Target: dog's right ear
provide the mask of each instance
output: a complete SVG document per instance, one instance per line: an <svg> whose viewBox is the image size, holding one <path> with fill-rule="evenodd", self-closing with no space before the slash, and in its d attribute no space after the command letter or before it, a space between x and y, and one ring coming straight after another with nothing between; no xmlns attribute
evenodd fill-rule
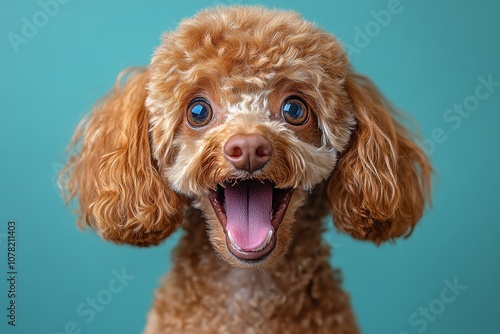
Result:
<svg viewBox="0 0 500 334"><path fill-rule="evenodd" d="M147 94L146 88L149 78L148 70L141 70L131 74L123 88L120 84L122 74L118 78L116 86L94 109L80 124L70 144L70 157L67 165L60 173L60 186L66 190L64 198L68 201L77 196L79 200L79 215L78 223L81 228L85 223L94 229L104 238L120 243L126 243L141 246L157 244L173 232L176 226L182 222L183 198L171 190L162 176L152 155L149 134L148 110L145 105Z"/></svg>

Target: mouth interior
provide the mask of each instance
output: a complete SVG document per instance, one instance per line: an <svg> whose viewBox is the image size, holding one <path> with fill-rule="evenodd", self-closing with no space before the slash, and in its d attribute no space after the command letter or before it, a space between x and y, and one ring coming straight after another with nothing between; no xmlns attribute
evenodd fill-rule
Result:
<svg viewBox="0 0 500 334"><path fill-rule="evenodd" d="M259 260L265 257L273 250L276 243L276 233L285 213L294 189L281 189L275 188L272 182L265 180L245 180L237 182L227 182L217 187L217 191L213 191L209 196L213 207L218 218L226 233L226 242L230 252L237 257L246 260Z"/></svg>
<svg viewBox="0 0 500 334"><path fill-rule="evenodd" d="M271 224L272 218L272 196L273 188L272 184L268 182L263 183L257 182L245 181L232 186L226 186L225 191L225 206L227 219L226 228L227 233L234 245L245 251L257 250L265 241L268 235L272 232L273 228Z"/></svg>

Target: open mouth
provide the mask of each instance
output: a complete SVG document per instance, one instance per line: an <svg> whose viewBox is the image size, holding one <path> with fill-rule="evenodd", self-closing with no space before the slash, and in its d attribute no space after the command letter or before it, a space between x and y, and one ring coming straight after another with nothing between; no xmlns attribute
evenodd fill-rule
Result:
<svg viewBox="0 0 500 334"><path fill-rule="evenodd" d="M262 260L271 253L276 245L276 233L284 216L293 193L293 189L277 189L271 181L249 179L237 182L227 181L218 185L216 190L210 192L209 197L210 201L226 235L226 241L229 251L236 257L242 260L253 262Z"/></svg>

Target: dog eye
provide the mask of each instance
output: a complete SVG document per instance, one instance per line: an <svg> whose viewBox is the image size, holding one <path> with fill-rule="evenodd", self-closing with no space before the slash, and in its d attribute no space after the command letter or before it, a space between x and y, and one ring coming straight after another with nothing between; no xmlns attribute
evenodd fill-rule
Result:
<svg viewBox="0 0 500 334"><path fill-rule="evenodd" d="M308 119L308 110L306 104L301 100L295 97L289 97L283 104L281 110L282 117L286 120L285 121L293 125L301 125L305 123Z"/></svg>
<svg viewBox="0 0 500 334"><path fill-rule="evenodd" d="M212 117L212 109L209 103L205 100L201 98L197 98L190 102L187 111L187 120L190 125L194 127L201 127L207 125L211 121Z"/></svg>

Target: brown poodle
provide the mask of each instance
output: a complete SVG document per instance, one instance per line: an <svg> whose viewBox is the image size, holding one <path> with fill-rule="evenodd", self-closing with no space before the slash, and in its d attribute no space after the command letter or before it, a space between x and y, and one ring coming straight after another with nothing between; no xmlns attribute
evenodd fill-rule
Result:
<svg viewBox="0 0 500 334"><path fill-rule="evenodd" d="M173 269L158 291L147 321L146 333L359 333L348 297L341 287L339 275L329 264L329 247L322 242L323 220L330 212L338 229L357 238L378 243L401 236L408 236L421 216L429 196L431 168L423 152L411 139L409 132L395 120L395 112L370 81L352 70L341 44L326 32L305 21L297 13L253 7L230 7L206 10L180 24L177 30L166 34L147 68L133 72L122 87L120 77L116 88L100 102L79 127L72 142L73 154L61 177L69 199L77 196L80 204L79 224L91 226L104 238L116 242L144 246L158 244L180 226L186 232L175 251Z"/></svg>

